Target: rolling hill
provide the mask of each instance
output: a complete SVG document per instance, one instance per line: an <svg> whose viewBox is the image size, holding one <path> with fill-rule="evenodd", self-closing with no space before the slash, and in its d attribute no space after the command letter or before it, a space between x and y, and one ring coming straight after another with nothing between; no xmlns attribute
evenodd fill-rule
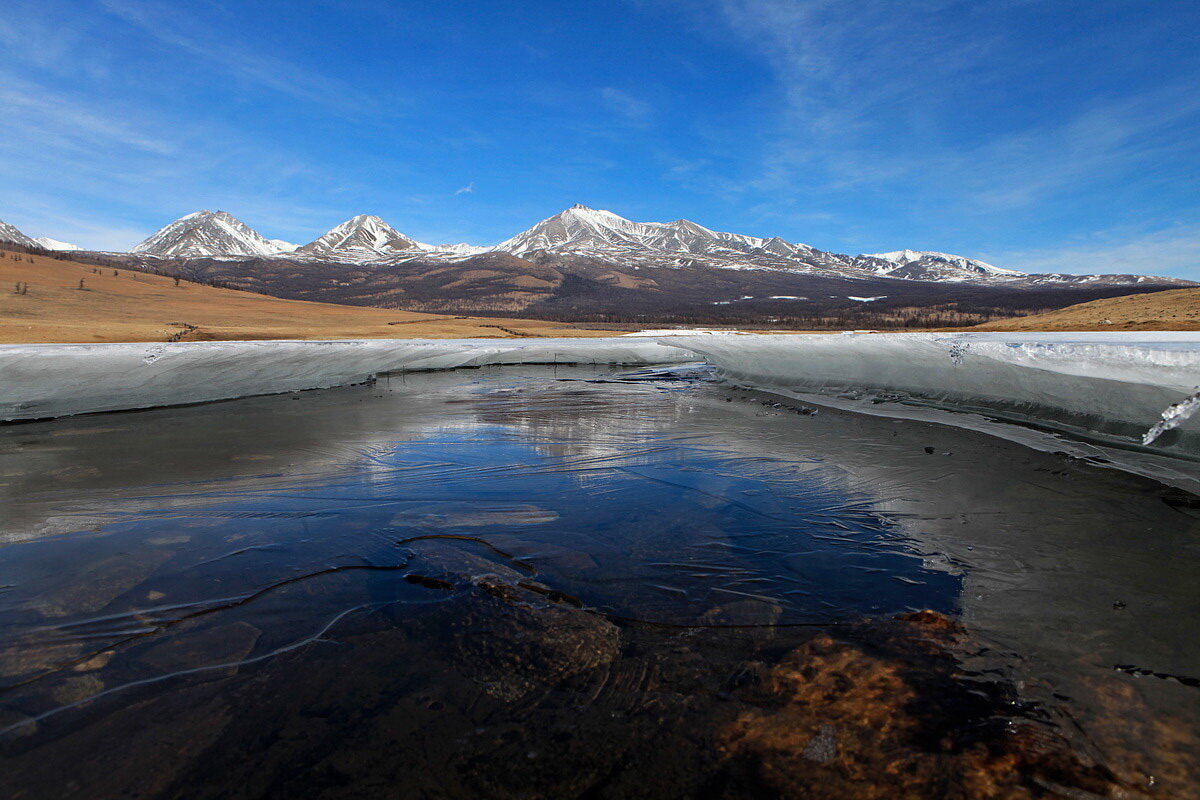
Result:
<svg viewBox="0 0 1200 800"><path fill-rule="evenodd" d="M993 331L1085 331L1200 330L1200 288L1185 288L1145 294L1129 295L1086 302L1049 312L988 323L970 329Z"/></svg>
<svg viewBox="0 0 1200 800"><path fill-rule="evenodd" d="M0 343L235 340L260 339L419 338L611 335L611 332L583 330L540 321L470 318L282 299L243 291L215 287L132 270L105 268L49 256L0 249Z"/></svg>

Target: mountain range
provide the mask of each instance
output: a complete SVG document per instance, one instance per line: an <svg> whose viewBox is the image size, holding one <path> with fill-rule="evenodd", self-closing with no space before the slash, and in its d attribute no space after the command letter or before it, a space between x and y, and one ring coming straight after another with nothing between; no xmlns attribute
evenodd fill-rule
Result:
<svg viewBox="0 0 1200 800"><path fill-rule="evenodd" d="M635 222L608 211L575 205L492 247L423 244L374 215L357 215L304 245L268 239L225 211L197 211L165 226L126 253L72 253L72 257L185 276L284 297L457 313L516 313L554 317L765 320L822 316L851 317L886 311L912 319L911 309L943 309L969 318L1052 308L1102 297L1196 285L1183 279L1126 274L1106 275L1028 274L959 255L906 249L882 253L845 255L786 240L715 231L691 221ZM75 247L55 240L36 240L0 221L0 240L51 250Z"/></svg>
<svg viewBox="0 0 1200 800"><path fill-rule="evenodd" d="M851 256L820 250L811 245L716 231L685 219L664 223L631 221L614 213L577 204L492 247L423 244L402 233L375 215L356 215L304 246L265 237L226 211L199 211L174 220L131 249L130 254L168 258L310 258L368 264L432 259L459 260L491 251L525 257L538 252L604 260L622 268L665 267L685 268L698 266L744 270L780 270L832 277L881 277L940 282L1091 284L1188 283L1177 279L1129 275L1028 274L959 255L909 249ZM44 237L34 240L7 223L0 222L0 239L53 250L81 250L78 246Z"/></svg>

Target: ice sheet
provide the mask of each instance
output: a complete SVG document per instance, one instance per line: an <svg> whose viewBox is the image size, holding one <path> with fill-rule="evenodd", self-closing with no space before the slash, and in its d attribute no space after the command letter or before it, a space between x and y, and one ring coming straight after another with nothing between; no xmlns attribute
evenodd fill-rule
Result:
<svg viewBox="0 0 1200 800"><path fill-rule="evenodd" d="M1089 438L1138 446L1147 430L1159 422L1165 409L1193 394L1200 384L1200 335L1193 333L905 333L821 335L672 337L671 344L689 348L714 364L725 379L760 387L855 398L872 402L892 401L971 411L1028 422ZM1156 439L1156 450L1200 455L1200 425L1194 417Z"/></svg>
<svg viewBox="0 0 1200 800"><path fill-rule="evenodd" d="M0 346L0 421L51 418L73 414L163 406L361 383L380 373L502 364L549 363L634 365L683 362L694 358L690 353L646 338L615 338L500 340L486 339L203 342L189 343L48 344Z"/></svg>
<svg viewBox="0 0 1200 800"><path fill-rule="evenodd" d="M838 742L857 741L845 698L865 686L871 720L883 713L931 741L930 718L967 736L964 753L1012 738L1012 725L1050 725L1034 745L1077 734L1088 756L1086 778L1128 763L1125 749L1099 749L1092 731L1120 730L1153 759L1144 774L1195 776L1195 688L1157 675L1196 676L1200 653L1191 607L1199 565L1189 498L1136 478L964 430L823 409L817 416L796 413L766 395L654 370L512 367L494 370L414 373L368 385L140 413L0 427L0 640L2 784L31 797L64 797L68 782L109 798L175 775L213 775L212 763L247 766L209 780L210 797L260 776L310 778L315 741L325 763L362 765L350 780L432 774L427 794L468 798L511 795L536 777L542 797L569 797L559 776L629 774L630 730L643 751L676 730L711 748L748 696L778 707L753 678L783 663L813 664L816 689L851 679L805 719L838 721ZM927 608L944 611L964 625L953 653L938 649L938 629L892 625L890 615ZM483 784L442 792L436 779L487 770L508 778L501 793ZM825 634L876 655L830 658L828 646L793 649ZM879 675L903 675L883 712L873 693ZM903 636L932 659L896 661L890 643ZM633 776L642 788L662 772L656 762ZM120 759L94 758L97 743L120 747ZM675 749L690 776L706 762ZM510 750L496 745L504 731L522 731ZM691 785L665 788L660 796L695 796ZM730 774L723 751L712 774ZM881 770L895 767L885 747Z"/></svg>

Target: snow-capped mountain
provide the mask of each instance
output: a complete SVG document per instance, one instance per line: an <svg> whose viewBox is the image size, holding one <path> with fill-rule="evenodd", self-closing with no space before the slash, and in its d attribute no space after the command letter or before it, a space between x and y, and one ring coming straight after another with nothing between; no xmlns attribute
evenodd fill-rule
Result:
<svg viewBox="0 0 1200 800"><path fill-rule="evenodd" d="M401 262L423 257L444 258L465 257L491 251L490 247L478 247L462 243L458 244L432 245L419 242L400 232L377 216L371 215L358 215L337 226L316 240L296 249L292 255L317 257L356 262L397 261Z"/></svg>
<svg viewBox="0 0 1200 800"><path fill-rule="evenodd" d="M622 267L673 267L702 266L732 269L764 269L853 278L889 277L925 281L991 281L1025 277L1020 272L998 268L977 260L948 254L906 250L893 253L851 256L822 251L805 244L714 231L686 219L667 223L637 223L613 213L577 205L498 245L496 249L523 256L542 251L564 256L581 256L610 261Z"/></svg>
<svg viewBox="0 0 1200 800"><path fill-rule="evenodd" d="M294 250L296 245L278 240L268 240L239 220L226 212L205 210L184 216L162 228L132 249L132 253L160 256L209 257L270 256Z"/></svg>
<svg viewBox="0 0 1200 800"><path fill-rule="evenodd" d="M501 312L555 319L701 319L774 322L784 319L819 325L864 316L963 324L997 315L1052 307L1133 292L1198 285L1181 279L1130 275L1087 275L1027 274L948 253L906 250L852 256L819 250L807 244L716 231L690 221L635 222L611 212L576 205L493 247L425 244L371 215L355 216L302 247L268 240L226 213L200 212L168 225L129 254L104 253L104 264L123 263L134 269L168 270L188 278L288 298L456 314Z"/></svg>
<svg viewBox="0 0 1200 800"><path fill-rule="evenodd" d="M363 265L394 266L468 262L478 257L503 256L580 274L603 268L622 270L688 269L749 270L858 281L901 280L928 283L953 283L1011 288L1108 287L1143 285L1192 285L1179 279L1132 275L1027 274L963 256L931 251L902 250L853 256L819 250L807 244L715 231L685 219L668 222L635 222L608 211L577 204L490 248L463 244L429 245L409 237L374 215L356 215L303 247L280 240L269 240L226 212L201 211L172 222L132 249L134 255L164 258L283 259L293 263L337 262ZM48 249L77 250L75 246L49 238L34 240L10 225L0 222L0 239Z"/></svg>
<svg viewBox="0 0 1200 800"><path fill-rule="evenodd" d="M807 271L820 271L826 268L836 268L836 259L806 244L789 243L777 237L769 239L714 231L691 221L682 219L666 223L651 222L645 223L634 222L611 212L576 205L497 245L495 249L517 255L524 255L537 251L584 256L611 260L622 266L720 266L732 268L803 268Z"/></svg>
<svg viewBox="0 0 1200 800"><path fill-rule="evenodd" d="M495 248L484 246L476 246L465 243L434 245L423 244L418 242L418 247L428 253L439 254L444 254L454 256L471 256L489 252L493 252Z"/></svg>
<svg viewBox="0 0 1200 800"><path fill-rule="evenodd" d="M31 238L14 226L0 220L0 243L7 242L17 243L24 246L41 248L46 250L65 251L79 251L83 249L77 245L71 244L47 237Z"/></svg>
<svg viewBox="0 0 1200 800"><path fill-rule="evenodd" d="M48 237L37 237L34 241L37 245L47 250L60 251L80 251L84 249L77 245L61 241Z"/></svg>
<svg viewBox="0 0 1200 800"><path fill-rule="evenodd" d="M39 247L38 243L33 239L29 237L13 225L0 220L0 243L13 243L29 247Z"/></svg>
<svg viewBox="0 0 1200 800"><path fill-rule="evenodd" d="M941 252L908 250L852 256L818 250L810 245L715 231L684 219L666 223L635 223L612 212L576 205L497 245L494 249L537 260L539 252L568 260L582 259L605 262L624 269L706 267L723 269L779 271L824 277L860 280L894 279L935 283L961 283L1012 287L1125 286L1152 282L1158 285L1191 285L1179 279L1126 275L1089 275L1033 274L997 267L976 259Z"/></svg>
<svg viewBox="0 0 1200 800"><path fill-rule="evenodd" d="M860 255L853 259L853 265L873 270L876 274L915 280L938 281L957 281L975 278L1024 278L1027 274L1015 270L1000 268L982 261L961 256L931 251L906 250Z"/></svg>
<svg viewBox="0 0 1200 800"><path fill-rule="evenodd" d="M226 212L205 210L185 216L164 227L129 251L134 254L162 257L209 257L228 258L251 257L278 257L331 260L352 263L389 262L399 263L419 258L453 260L491 251L489 247L477 247L465 244L431 245L418 242L397 230L376 215L358 215L340 224L315 240L302 246L276 239L267 239L244 223Z"/></svg>
<svg viewBox="0 0 1200 800"><path fill-rule="evenodd" d="M371 215L358 215L342 223L312 242L296 249L296 254L347 257L358 260L370 260L395 254L399 252L425 249L414 240L401 233L377 216Z"/></svg>

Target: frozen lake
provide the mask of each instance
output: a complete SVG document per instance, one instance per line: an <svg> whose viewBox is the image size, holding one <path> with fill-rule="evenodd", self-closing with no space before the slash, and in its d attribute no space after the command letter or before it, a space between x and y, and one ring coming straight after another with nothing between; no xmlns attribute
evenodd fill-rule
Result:
<svg viewBox="0 0 1200 800"><path fill-rule="evenodd" d="M727 386L700 367L661 368L512 366L382 377L376 384L0 426L0 794L15 797L773 797L808 786L842 798L871 786L886 796L929 785L977 793L985 783L1032 794L1051 786L1103 796L1112 788L1173 797L1200 781L1200 593L1200 499L1181 488L1112 468L1111 464L925 420L872 415ZM1184 458L1172 467L1193 480L1199 467Z"/></svg>

